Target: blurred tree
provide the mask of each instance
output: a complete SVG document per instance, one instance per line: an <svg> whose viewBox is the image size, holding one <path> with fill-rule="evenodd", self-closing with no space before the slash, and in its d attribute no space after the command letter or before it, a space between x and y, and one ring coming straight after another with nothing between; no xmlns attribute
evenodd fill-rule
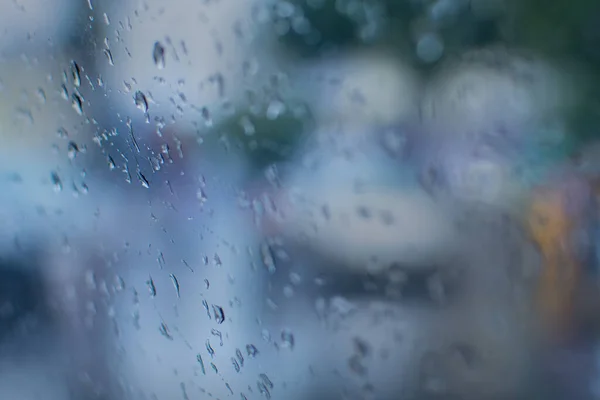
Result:
<svg viewBox="0 0 600 400"><path fill-rule="evenodd" d="M285 161L292 155L297 144L303 138L303 133L310 129L312 122L312 118L307 107L300 103L290 102L286 104L278 102L266 106L261 113L249 109L241 110L222 123L210 128L199 139L207 145L214 145L217 141L226 142L243 150L255 170L259 171L274 163Z"/></svg>

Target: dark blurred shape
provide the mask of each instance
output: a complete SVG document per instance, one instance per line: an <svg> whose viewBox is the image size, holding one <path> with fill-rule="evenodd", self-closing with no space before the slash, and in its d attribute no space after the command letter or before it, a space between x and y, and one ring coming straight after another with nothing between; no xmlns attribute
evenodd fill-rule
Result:
<svg viewBox="0 0 600 400"><path fill-rule="evenodd" d="M282 36L282 40L291 47L296 48L301 55L306 56L314 55L320 50L329 46L347 46L356 41L356 25L349 17L338 12L334 1L328 1L322 2L323 4L315 6L308 5L306 1L297 1L296 7L299 7L307 20L309 25L306 32L299 32L293 29ZM274 15L274 23L277 24L280 20L280 16Z"/></svg>
<svg viewBox="0 0 600 400"><path fill-rule="evenodd" d="M311 118L306 107L302 105L299 106L303 111L298 114L286 105L285 111L273 118L265 115L257 115L251 112L245 113L239 112L221 124L209 130L218 134L217 135L210 133L202 136L202 141L207 145L216 138L223 143L228 142L235 147L243 149L251 164L258 172L270 165L288 160L294 153L296 146L302 139L303 135L311 125Z"/></svg>
<svg viewBox="0 0 600 400"><path fill-rule="evenodd" d="M407 0L364 0L356 2L328 0L293 0L289 2L295 9L294 18L281 17L277 12L273 12L273 22L275 26L289 19L291 27L281 35L282 42L292 51L303 57L317 57L329 51L340 50L357 47L376 42L403 39L408 32L409 22L421 7ZM403 38L394 37L396 29L401 29ZM293 21L303 21L300 29ZM390 34L393 27L394 35ZM296 18L301 15L301 19Z"/></svg>
<svg viewBox="0 0 600 400"><path fill-rule="evenodd" d="M30 329L38 327L48 320L48 312L46 298L46 291L42 274L38 261L34 256L9 255L0 257L0 340L13 333L19 334L20 328Z"/></svg>

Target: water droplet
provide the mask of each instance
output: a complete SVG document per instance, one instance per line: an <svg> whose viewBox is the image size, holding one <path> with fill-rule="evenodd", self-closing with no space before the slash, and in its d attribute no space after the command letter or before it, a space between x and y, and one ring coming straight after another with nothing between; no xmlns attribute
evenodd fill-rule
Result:
<svg viewBox="0 0 600 400"><path fill-rule="evenodd" d="M240 349L236 349L236 354L237 360L238 360L240 365L243 366L244 364L244 359L242 353Z"/></svg>
<svg viewBox="0 0 600 400"><path fill-rule="evenodd" d="M257 383L257 387L260 393L266 397L267 399L271 399L271 395L270 392L264 383L263 383L259 381Z"/></svg>
<svg viewBox="0 0 600 400"><path fill-rule="evenodd" d="M334 296L330 301L330 308L332 312L344 317L347 316L356 311L357 308L356 305L347 299L341 296Z"/></svg>
<svg viewBox="0 0 600 400"><path fill-rule="evenodd" d="M178 281L175 275L174 274L170 274L170 278L171 278L173 284L176 291L177 298L180 298L180 286Z"/></svg>
<svg viewBox="0 0 600 400"><path fill-rule="evenodd" d="M210 283L208 279L204 279L205 287L207 289L209 289L210 285Z"/></svg>
<svg viewBox="0 0 600 400"><path fill-rule="evenodd" d="M112 53L109 49L104 49L103 51L107 59L110 66L114 66L114 62L113 58Z"/></svg>
<svg viewBox="0 0 600 400"><path fill-rule="evenodd" d="M130 93L132 89L132 84L126 81L123 82L123 83L125 90L126 93Z"/></svg>
<svg viewBox="0 0 600 400"><path fill-rule="evenodd" d="M143 175L141 171L138 171L137 173L138 179L143 187L147 189L150 187L150 184L146 177Z"/></svg>
<svg viewBox="0 0 600 400"><path fill-rule="evenodd" d="M246 350L248 357L253 358L255 358L258 354L259 352L257 348L253 344L250 344L246 345Z"/></svg>
<svg viewBox="0 0 600 400"><path fill-rule="evenodd" d="M357 375L362 376L366 375L367 371L367 369L362 363L362 359L359 355L355 354L349 358L348 363L350 370L357 374Z"/></svg>
<svg viewBox="0 0 600 400"><path fill-rule="evenodd" d="M200 354L197 354L196 359L197 357L197 362L199 363L201 370L204 376L205 374L206 376L206 372L204 363L202 358Z"/></svg>
<svg viewBox="0 0 600 400"><path fill-rule="evenodd" d="M223 339L221 331L215 329L211 329L211 334L219 338L219 345L222 346L223 346Z"/></svg>
<svg viewBox="0 0 600 400"><path fill-rule="evenodd" d="M231 359L232 364L234 367L235 371L239 373L241 369L241 368L237 360L233 357Z"/></svg>
<svg viewBox="0 0 600 400"><path fill-rule="evenodd" d="M32 112L28 109L23 108L19 108L16 110L16 114L18 118L30 124L34 124L34 120Z"/></svg>
<svg viewBox="0 0 600 400"><path fill-rule="evenodd" d="M180 386L182 392L183 400L190 400L188 395L187 392L186 387L184 382L182 382L181 381Z"/></svg>
<svg viewBox="0 0 600 400"><path fill-rule="evenodd" d="M400 155L405 146L406 142L406 137L402 134L395 130L391 129L384 131L382 139L383 145L391 154L396 155Z"/></svg>
<svg viewBox="0 0 600 400"><path fill-rule="evenodd" d="M152 277L149 277L149 280L145 283L148 285L148 289L151 297L155 297L156 295L156 288L153 280Z"/></svg>
<svg viewBox="0 0 600 400"><path fill-rule="evenodd" d="M206 300L202 300L202 304L205 309L206 312L209 319L209 320L213 318L211 317L210 313L209 306Z"/></svg>
<svg viewBox="0 0 600 400"><path fill-rule="evenodd" d="M72 62L71 60L71 72L74 86L76 87L80 87L81 85L81 70L78 64L73 60Z"/></svg>
<svg viewBox="0 0 600 400"><path fill-rule="evenodd" d="M272 254L270 246L266 243L262 243L260 248L261 252L262 258L263 263L269 272L270 273L274 273L276 270L275 262L273 257Z"/></svg>
<svg viewBox="0 0 600 400"><path fill-rule="evenodd" d="M363 358L367 356L370 352L370 347L368 343L364 340L358 337L355 337L353 341L354 347L356 352L359 356Z"/></svg>
<svg viewBox="0 0 600 400"><path fill-rule="evenodd" d="M224 311L222 307L216 305L212 305L213 313L214 317L218 324L222 324L225 320L225 316Z"/></svg>
<svg viewBox="0 0 600 400"><path fill-rule="evenodd" d="M281 333L282 347L293 349L293 348L295 344L295 339L293 334L290 330L284 329Z"/></svg>
<svg viewBox="0 0 600 400"><path fill-rule="evenodd" d="M285 106L281 101L277 100L272 100L269 104L266 111L266 115L267 119L272 120L274 120L278 118L284 112L286 108Z"/></svg>
<svg viewBox="0 0 600 400"><path fill-rule="evenodd" d="M83 99L79 93L73 93L72 98L72 106L75 111L80 115L83 115Z"/></svg>
<svg viewBox="0 0 600 400"><path fill-rule="evenodd" d="M437 35L433 33L427 33L420 38L417 43L416 50L417 55L423 62L428 63L433 63L439 60L442 56L444 52L444 45L441 38Z"/></svg>
<svg viewBox="0 0 600 400"><path fill-rule="evenodd" d="M283 289L283 293L286 298L291 298L293 297L295 292L292 286L288 285L285 285Z"/></svg>
<svg viewBox="0 0 600 400"><path fill-rule="evenodd" d="M68 154L69 159L73 160L76 157L80 150L79 149L76 143L72 141L70 141L67 148Z"/></svg>
<svg viewBox="0 0 600 400"><path fill-rule="evenodd" d="M205 204L208 199L205 192L202 188L199 188L197 191L196 196L201 205Z"/></svg>
<svg viewBox="0 0 600 400"><path fill-rule="evenodd" d="M209 339L207 339L205 345L208 352L212 359L213 357L214 359L215 352L210 343Z"/></svg>
<svg viewBox="0 0 600 400"><path fill-rule="evenodd" d="M65 128L61 128L63 127L57 129L57 135L60 139L64 139L68 138L68 133Z"/></svg>
<svg viewBox="0 0 600 400"><path fill-rule="evenodd" d="M254 135L256 133L256 129L254 125L248 116L244 116L240 119L239 123L243 130L245 135L250 136Z"/></svg>
<svg viewBox="0 0 600 400"><path fill-rule="evenodd" d="M134 97L135 104L137 108L141 110L142 112L147 113L148 111L148 102L146 97L143 92L139 91L136 91Z"/></svg>
<svg viewBox="0 0 600 400"><path fill-rule="evenodd" d="M274 386L272 382L268 377L266 374L262 373L259 376L265 385L270 389L272 389Z"/></svg>
<svg viewBox="0 0 600 400"><path fill-rule="evenodd" d="M55 192L59 192L62 191L63 187L62 182L60 178L56 172L52 172L51 175L51 180L54 187Z"/></svg>
<svg viewBox="0 0 600 400"><path fill-rule="evenodd" d="M96 275L95 277L94 271L88 269L85 273L85 281L86 285L89 290L96 290L97 286Z"/></svg>
<svg viewBox="0 0 600 400"><path fill-rule="evenodd" d="M210 127L214 126L213 125L213 121L210 112L207 107L202 107L201 112L202 118L203 118L205 122L205 126Z"/></svg>
<svg viewBox="0 0 600 400"><path fill-rule="evenodd" d="M154 45L153 50L153 60L156 66L160 69L166 68L165 67L165 49L160 42L156 41Z"/></svg>
<svg viewBox="0 0 600 400"><path fill-rule="evenodd" d="M122 277L117 275L115 278L116 283L115 281L114 290L117 292L119 292L125 289L126 286L125 281Z"/></svg>
<svg viewBox="0 0 600 400"><path fill-rule="evenodd" d="M270 342L272 338L271 335L271 334L267 329L263 329L261 332L262 339L266 342Z"/></svg>
<svg viewBox="0 0 600 400"><path fill-rule="evenodd" d="M257 74L259 70L259 65L256 59L252 59L250 60L244 61L242 65L244 76L248 78Z"/></svg>
<svg viewBox="0 0 600 400"><path fill-rule="evenodd" d="M110 25L110 20L107 14L105 12L103 15L104 21L106 26Z"/></svg>
<svg viewBox="0 0 600 400"><path fill-rule="evenodd" d="M165 337L170 340L173 340L173 338L171 334L170 333L169 329L165 323L163 322L162 322L159 329L160 333Z"/></svg>
<svg viewBox="0 0 600 400"><path fill-rule="evenodd" d="M115 169L116 167L116 165L114 159L110 156L108 156L107 159L108 164L109 168L111 171Z"/></svg>
<svg viewBox="0 0 600 400"><path fill-rule="evenodd" d="M68 90L64 84L60 86L62 87L61 88L60 92L61 96L64 100L68 100L69 98Z"/></svg>
<svg viewBox="0 0 600 400"><path fill-rule="evenodd" d="M37 90L37 94L38 100L39 100L41 104L45 104L47 100L47 97L44 90L40 88Z"/></svg>

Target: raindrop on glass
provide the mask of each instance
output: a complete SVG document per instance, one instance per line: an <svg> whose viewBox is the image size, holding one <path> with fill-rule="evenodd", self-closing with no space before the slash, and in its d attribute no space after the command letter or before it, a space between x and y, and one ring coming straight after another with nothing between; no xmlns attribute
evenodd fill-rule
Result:
<svg viewBox="0 0 600 400"><path fill-rule="evenodd" d="M232 364L234 367L235 371L239 373L241 369L241 368L238 362L235 358L232 357L231 360Z"/></svg>
<svg viewBox="0 0 600 400"><path fill-rule="evenodd" d="M83 100L80 94L76 93L73 93L72 98L72 106L75 111L80 115L83 115Z"/></svg>
<svg viewBox="0 0 600 400"><path fill-rule="evenodd" d="M268 106L266 111L266 115L267 119L272 120L273 120L277 119L280 115L284 113L285 109L285 105L280 101L279 100L275 100L270 102Z"/></svg>
<svg viewBox="0 0 600 400"><path fill-rule="evenodd" d="M165 49L161 43L157 41L154 45L153 50L153 60L155 64L159 69L163 69L165 66Z"/></svg>
<svg viewBox="0 0 600 400"><path fill-rule="evenodd" d="M204 363L202 358L200 354L197 354L196 358L198 363L199 363L201 370L204 376L205 374L206 376L206 372Z"/></svg>
<svg viewBox="0 0 600 400"><path fill-rule="evenodd" d="M170 277L174 286L176 292L177 298L180 298L180 286L178 281L175 275L174 274L170 274Z"/></svg>
<svg viewBox="0 0 600 400"><path fill-rule="evenodd" d="M68 133L65 128L61 127L62 128L57 129L57 136L61 139L65 139L69 137Z"/></svg>
<svg viewBox="0 0 600 400"><path fill-rule="evenodd" d="M116 165L114 159L110 156L108 156L107 159L108 164L109 168L111 171L115 169L116 167Z"/></svg>
<svg viewBox="0 0 600 400"><path fill-rule="evenodd" d="M259 375L259 376L264 384L270 389L271 389L275 386L274 385L271 380L270 380L266 374L263 373Z"/></svg>
<svg viewBox="0 0 600 400"><path fill-rule="evenodd" d="M223 339L222 334L219 330L213 329L211 329L211 334L219 339L219 345L222 346L223 346Z"/></svg>
<svg viewBox="0 0 600 400"><path fill-rule="evenodd" d="M247 344L249 345L246 345L246 350L248 357L253 358L255 358L258 354L259 352L255 345L251 344Z"/></svg>
<svg viewBox="0 0 600 400"><path fill-rule="evenodd" d="M225 320L225 318L224 311L222 307L216 305L212 305L213 313L214 317L218 324L222 324Z"/></svg>
<svg viewBox="0 0 600 400"><path fill-rule="evenodd" d="M136 91L134 97L135 104L137 108L141 110L142 112L147 113L148 111L148 102L146 96L140 91Z"/></svg>
<svg viewBox="0 0 600 400"><path fill-rule="evenodd" d="M165 337L170 340L173 340L173 338L171 334L170 333L169 329L165 323L161 323L159 330L161 334Z"/></svg>
<svg viewBox="0 0 600 400"><path fill-rule="evenodd" d="M37 95L38 99L41 104L45 104L47 99L45 92L43 89L39 88L37 91Z"/></svg>
<svg viewBox="0 0 600 400"><path fill-rule="evenodd" d="M69 97L68 90L64 84L60 86L62 87L61 88L60 92L61 96L64 100L68 100Z"/></svg>
<svg viewBox="0 0 600 400"><path fill-rule="evenodd" d="M295 339L293 334L290 330L284 329L281 333L282 347L293 349L295 343Z"/></svg>
<svg viewBox="0 0 600 400"><path fill-rule="evenodd" d="M72 61L71 64L71 72L74 86L76 87L80 87L81 85L81 70L78 64L74 61Z"/></svg>
<svg viewBox="0 0 600 400"><path fill-rule="evenodd" d="M51 175L51 180L54 187L55 192L59 192L62 191L63 187L62 182L60 178L56 172L52 172Z"/></svg>
<svg viewBox="0 0 600 400"><path fill-rule="evenodd" d="M139 171L137 173L138 179L143 187L147 189L150 187L150 184L146 177Z"/></svg>
<svg viewBox="0 0 600 400"><path fill-rule="evenodd" d="M114 62L113 58L112 53L109 49L104 49L104 53L107 59L110 66L114 66Z"/></svg>
<svg viewBox="0 0 600 400"><path fill-rule="evenodd" d="M209 340L207 338L205 345L208 352L212 359L213 357L214 359L215 352L211 345Z"/></svg>
<svg viewBox="0 0 600 400"><path fill-rule="evenodd" d="M242 353L240 349L236 349L236 354L237 360L238 360L240 365L243 366L244 364L244 359Z"/></svg>
<svg viewBox="0 0 600 400"><path fill-rule="evenodd" d="M156 295L156 288L153 279L150 277L148 281L146 282L148 287L149 292L151 297L155 297Z"/></svg>
<svg viewBox="0 0 600 400"><path fill-rule="evenodd" d="M76 157L80 150L75 142L71 141L72 142L69 142L67 150L69 159L73 160Z"/></svg>

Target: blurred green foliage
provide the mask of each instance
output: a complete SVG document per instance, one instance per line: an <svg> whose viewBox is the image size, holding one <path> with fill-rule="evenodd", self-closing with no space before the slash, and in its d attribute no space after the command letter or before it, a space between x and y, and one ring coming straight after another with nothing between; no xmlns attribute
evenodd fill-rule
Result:
<svg viewBox="0 0 600 400"><path fill-rule="evenodd" d="M551 53L578 55L585 51L584 47L588 45L583 39L584 31L592 21L590 18L600 17L600 5L597 0L527 0L517 1L513 0L508 10L507 20L510 26L509 34L511 40L515 45ZM597 18L596 23L600 23L600 19Z"/></svg>
<svg viewBox="0 0 600 400"><path fill-rule="evenodd" d="M560 143L537 148L537 155L529 160L529 164L544 165L548 162L557 162L576 153L589 142L598 138L600 122L600 31L600 1L594 0L495 0L492 12L482 14L473 10L475 1L481 6L486 0L472 0L451 18L436 24L434 29L444 40L446 58L466 50L500 43L523 50L580 66L586 74L580 100L567 111L568 133ZM428 65L417 60L414 47L415 24L425 19L434 0L290 0L286 6L292 4L295 10L293 14L272 8L272 21L274 32L284 24L287 28L278 33L281 50L286 57L299 58L309 61L327 53L376 46L382 51L401 54L425 75L436 70L437 64ZM255 166L259 168L288 158L304 132L310 129L309 118L296 116L289 110L274 119L244 110L213 129L231 136L246 150ZM303 17L303 29L294 26L294 17ZM251 135L240 121L246 118L254 131ZM365 37L365 29L374 25L378 28Z"/></svg>
<svg viewBox="0 0 600 400"><path fill-rule="evenodd" d="M269 165L287 160L294 155L294 150L302 139L305 132L310 131L312 124L312 119L308 110L305 106L298 106L302 111L288 107L280 114L275 117L269 116L265 113L252 113L247 110L241 110L220 124L213 127L203 136L209 140L223 140L225 137L230 145L240 148L249 159L252 169L256 171L261 171Z"/></svg>

